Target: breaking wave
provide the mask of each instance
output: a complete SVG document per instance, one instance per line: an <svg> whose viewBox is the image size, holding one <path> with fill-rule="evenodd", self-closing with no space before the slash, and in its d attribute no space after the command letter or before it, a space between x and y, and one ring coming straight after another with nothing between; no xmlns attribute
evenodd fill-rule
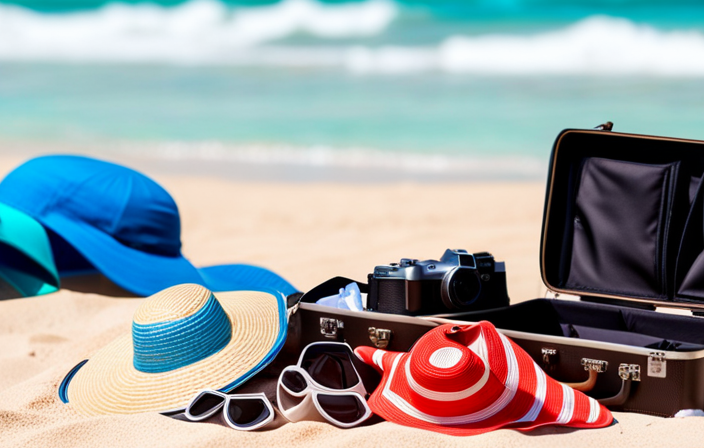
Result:
<svg viewBox="0 0 704 448"><path fill-rule="evenodd" d="M529 34L453 35L426 45L408 45L384 34L399 15L399 6L390 0L368 0L356 3L326 4L310 0L286 0L272 5L233 8L215 0L193 0L175 7L165 7L154 4L111 4L96 10L66 13L41 13L15 6L0 4L0 60L106 63L157 63L164 64L326 68L339 69L356 74L410 74L428 72L521 76L544 75L589 75L704 76L704 34L696 30L665 31L611 16L593 16L560 29ZM380 41L394 43L372 45L364 38L385 35ZM305 45L292 38L299 35L313 36ZM398 26L422 26L410 22Z"/></svg>
<svg viewBox="0 0 704 448"><path fill-rule="evenodd" d="M382 32L395 17L397 10L394 4L386 0L370 0L360 3L328 5L309 0L288 0L268 6L231 8L215 0L192 0L179 6L167 7L151 4L110 4L97 10L56 14L45 14L15 6L0 4L0 58L7 60L47 60L227 64L237 60L237 54L252 47L298 34L306 34L326 39L334 39L371 36Z"/></svg>
<svg viewBox="0 0 704 448"><path fill-rule="evenodd" d="M404 73L433 70L456 73L518 75L635 75L672 76L704 76L704 34L697 31L680 31L662 32L648 26L634 24L628 20L595 15L564 29L527 36L503 35L486 35L474 37L454 36L443 41L438 47L430 49L414 49L389 47L376 49L358 48L351 50L347 61L349 69L362 73Z"/></svg>

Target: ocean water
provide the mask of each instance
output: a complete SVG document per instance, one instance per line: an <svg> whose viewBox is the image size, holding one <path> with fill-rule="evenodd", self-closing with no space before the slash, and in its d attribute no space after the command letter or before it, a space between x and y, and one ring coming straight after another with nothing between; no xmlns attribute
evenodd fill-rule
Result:
<svg viewBox="0 0 704 448"><path fill-rule="evenodd" d="M159 159L245 162L263 167L285 164L323 168L380 169L452 178L543 178L553 139L564 128L590 128L610 119L619 131L704 139L704 5L694 1L566 0L458 0L416 1L368 0L351 2L310 0L252 1L201 0L145 2L108 2L101 0L0 0L0 149L23 142L55 148L77 145L100 151L123 151Z"/></svg>

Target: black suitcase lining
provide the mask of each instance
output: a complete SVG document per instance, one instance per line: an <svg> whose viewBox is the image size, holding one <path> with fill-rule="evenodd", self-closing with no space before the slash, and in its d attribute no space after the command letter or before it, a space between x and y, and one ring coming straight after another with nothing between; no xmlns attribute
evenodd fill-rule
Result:
<svg viewBox="0 0 704 448"><path fill-rule="evenodd" d="M623 295L666 299L665 265L662 261L665 244L665 232L672 205L672 184L676 182L679 162L653 165L592 157L583 159L575 203L575 211L572 226L572 247L569 274L564 285L569 289L600 291Z"/></svg>
<svg viewBox="0 0 704 448"><path fill-rule="evenodd" d="M473 321L488 320L501 329L545 335L569 337L649 348L655 351L693 351L704 350L704 320L699 318L659 313L652 311L633 309L610 305L549 299L536 299L504 308L453 315L453 319Z"/></svg>
<svg viewBox="0 0 704 448"><path fill-rule="evenodd" d="M557 290L570 291L583 296L621 297L659 302L680 302L704 304L704 184L701 180L704 175L704 146L688 141L654 139L596 131L565 131L556 142L551 166L543 236L543 275L547 285Z"/></svg>

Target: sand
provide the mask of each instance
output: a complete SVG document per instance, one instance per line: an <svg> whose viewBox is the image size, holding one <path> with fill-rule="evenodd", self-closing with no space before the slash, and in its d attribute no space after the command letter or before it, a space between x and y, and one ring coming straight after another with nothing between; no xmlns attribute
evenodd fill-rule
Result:
<svg viewBox="0 0 704 448"><path fill-rule="evenodd" d="M539 276L539 241L544 193L543 183L393 184L378 185L232 182L227 180L150 173L173 194L182 212L184 253L196 266L239 261L267 266L281 274L303 291L337 274L363 280L376 264L392 262L402 257L438 258L447 247L490 251L506 263L512 303L538 297L546 293ZM63 290L50 296L0 301L0 446L64 447L129 446L169 447L202 446L370 447L431 446L550 447L554 446L627 447L700 447L704 445L704 420L698 417L665 419L635 414L614 413L619 423L606 429L588 430L548 427L525 434L507 429L465 439L384 423L344 431L323 423L288 424L276 430L248 434L213 424L184 422L156 414L84 418L58 400L56 389L67 370L130 328L131 316L142 299L109 297Z"/></svg>

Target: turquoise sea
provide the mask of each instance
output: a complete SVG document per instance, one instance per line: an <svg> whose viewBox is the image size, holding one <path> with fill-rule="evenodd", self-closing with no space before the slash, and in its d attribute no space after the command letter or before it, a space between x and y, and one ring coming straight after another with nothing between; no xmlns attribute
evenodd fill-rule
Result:
<svg viewBox="0 0 704 448"><path fill-rule="evenodd" d="M268 165L380 169L452 179L492 178L543 178L552 142L561 128L590 128L610 119L618 131L704 139L704 6L695 1L617 0L463 0L411 1L373 0L353 1L287 0L275 1L163 0L156 2L85 0L0 0L0 148L28 144L58 151L75 145L95 151L125 151L156 159L225 161L255 164L265 171Z"/></svg>

